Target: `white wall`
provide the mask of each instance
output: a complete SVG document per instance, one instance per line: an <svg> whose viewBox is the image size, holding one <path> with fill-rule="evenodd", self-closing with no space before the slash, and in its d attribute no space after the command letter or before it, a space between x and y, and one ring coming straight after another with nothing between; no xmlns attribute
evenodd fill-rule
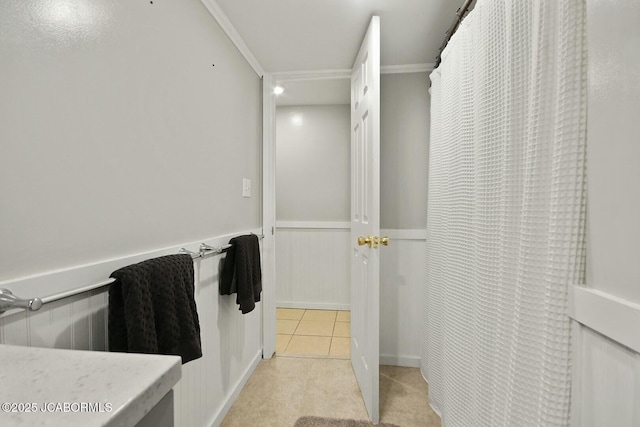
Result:
<svg viewBox="0 0 640 427"><path fill-rule="evenodd" d="M588 237L587 288L574 288L572 315L574 319L574 382L572 390L573 426L640 426L640 341L638 337L640 321L640 253L637 246L640 239L640 158L639 134L640 98L640 3L635 0L617 1L587 0L588 73L588 117L587 130L588 208L587 223Z"/></svg>
<svg viewBox="0 0 640 427"><path fill-rule="evenodd" d="M638 139L640 134L640 51L640 2L628 0L612 3L599 0L591 0L587 2L588 12L589 85L588 104L588 168L589 202L588 209L589 243L588 276L589 286L640 303L640 251L637 246L640 240L640 144Z"/></svg>
<svg viewBox="0 0 640 427"><path fill-rule="evenodd" d="M380 263L381 310L380 341L381 363L408 366L419 366L421 329L423 325L422 289L426 281L425 275L427 190L430 107L428 72L381 75L381 229L381 233L391 237L390 247L381 249Z"/></svg>
<svg viewBox="0 0 640 427"><path fill-rule="evenodd" d="M429 81L427 72L381 75L381 227L393 229L426 229L428 158L428 144L430 125Z"/></svg>
<svg viewBox="0 0 640 427"><path fill-rule="evenodd" d="M259 226L260 220L260 180L261 106L260 81L199 0L145 2L76 0L72 1L8 0L0 2L0 57L0 139L2 143L0 159L0 281ZM249 199L241 198L241 178L252 178L254 196Z"/></svg>
<svg viewBox="0 0 640 427"><path fill-rule="evenodd" d="M176 252L182 244L195 251L199 243L221 244L237 233L260 232L261 82L199 0L141 2L76 0L62 1L8 0L0 2L0 249L0 284L22 297L42 296L103 281L112 270L143 259ZM204 357L183 366L183 377L176 389L176 421L178 426L207 426L220 421L261 355L261 306L245 317L238 312L234 297L217 295L217 256L196 264L196 301L199 309ZM37 313L6 313L0 317L0 343L53 347L103 350L106 346L106 295L103 289L52 303ZM253 198L241 198L242 178L252 179Z"/></svg>
<svg viewBox="0 0 640 427"><path fill-rule="evenodd" d="M350 114L348 105L324 105L320 106L310 106L278 107L276 111L276 217L278 221L348 221L350 213L349 167L350 149Z"/></svg>

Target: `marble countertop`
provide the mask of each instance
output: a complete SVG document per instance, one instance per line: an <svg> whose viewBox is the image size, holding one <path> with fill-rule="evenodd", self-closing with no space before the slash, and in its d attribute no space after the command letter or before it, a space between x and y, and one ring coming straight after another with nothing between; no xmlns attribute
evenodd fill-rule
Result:
<svg viewBox="0 0 640 427"><path fill-rule="evenodd" d="M13 426L133 426L161 400L181 378L181 359L177 356L172 356L49 349L0 345L0 425L4 427Z"/></svg>

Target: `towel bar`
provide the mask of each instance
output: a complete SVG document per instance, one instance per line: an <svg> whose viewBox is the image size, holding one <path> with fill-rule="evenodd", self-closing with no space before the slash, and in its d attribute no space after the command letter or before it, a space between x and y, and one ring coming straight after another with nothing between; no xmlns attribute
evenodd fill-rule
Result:
<svg viewBox="0 0 640 427"><path fill-rule="evenodd" d="M185 248L180 248L179 253L183 254L187 254L191 255L192 259L204 258L212 256L221 254L227 251L233 245L226 245L215 247L202 243L200 247L198 252L194 252L189 250Z"/></svg>
<svg viewBox="0 0 640 427"><path fill-rule="evenodd" d="M26 309L30 311L37 311L42 307L43 303L40 298L26 299L22 299L15 296L13 294L10 290L2 288L0 291L0 314L1 314L10 309L18 308L22 308Z"/></svg>
<svg viewBox="0 0 640 427"><path fill-rule="evenodd" d="M22 308L31 311L37 311L45 304L65 298L104 287L113 283L116 279L110 278L105 281L42 298L21 299L17 297L8 289L0 288L0 314L12 309ZM194 252L182 247L178 252L191 255L192 259L205 258L226 252L232 245L224 245L216 247L202 243L199 248L199 252ZM260 234L257 238L263 239L264 235Z"/></svg>

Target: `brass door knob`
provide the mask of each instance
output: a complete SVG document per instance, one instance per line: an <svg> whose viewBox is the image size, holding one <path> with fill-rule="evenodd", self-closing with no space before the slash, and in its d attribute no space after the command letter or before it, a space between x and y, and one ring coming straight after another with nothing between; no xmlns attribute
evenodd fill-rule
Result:
<svg viewBox="0 0 640 427"><path fill-rule="evenodd" d="M387 237L384 237L380 238L380 244L386 246L388 246L390 241L391 240Z"/></svg>
<svg viewBox="0 0 640 427"><path fill-rule="evenodd" d="M367 236L369 237L358 237L358 245L360 246L367 245L371 248L373 240L373 237L371 236Z"/></svg>

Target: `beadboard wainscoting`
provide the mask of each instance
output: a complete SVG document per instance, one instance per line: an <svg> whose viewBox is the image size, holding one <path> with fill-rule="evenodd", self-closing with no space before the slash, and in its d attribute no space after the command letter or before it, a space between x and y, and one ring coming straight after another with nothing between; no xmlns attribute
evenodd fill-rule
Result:
<svg viewBox="0 0 640 427"><path fill-rule="evenodd" d="M276 291L278 307L293 308L350 310L350 231L348 222L284 222L277 222L276 245ZM380 235L389 237L392 241L388 247L381 247L380 272L380 319L380 360L382 364L418 367L420 359L420 333L423 315L420 305L422 298L422 287L425 282L424 259L426 247L426 230L382 229Z"/></svg>
<svg viewBox="0 0 640 427"><path fill-rule="evenodd" d="M235 296L218 296L218 267L220 255L195 261L195 295L200 323L203 357L182 366L182 378L174 389L175 426L204 426L219 425L260 360L262 355L262 307L259 302L254 311L246 315L241 314L235 301ZM12 310L0 315L0 344L54 348L104 351L107 347L108 288L105 287L46 304L38 312L27 312L20 310ZM30 278L1 283L0 287L11 289L19 297L42 297L52 294L48 289L67 288L70 282L78 288L91 284L87 279L92 277L93 283L105 280L109 272L120 267L158 256L177 253L181 246L196 252L201 241L215 247L224 244L233 236L250 232L261 234L260 229L196 241L185 244ZM45 287L41 284L48 282L51 286Z"/></svg>
<svg viewBox="0 0 640 427"><path fill-rule="evenodd" d="M349 222L290 222L278 221L276 237L276 303L278 307L293 308L340 310L350 310L350 269L349 246L350 235Z"/></svg>
<svg viewBox="0 0 640 427"><path fill-rule="evenodd" d="M5 344L34 347L84 350L107 351L107 330L108 288L101 288L96 290L87 292L43 305L39 311L29 312L23 310L8 312L0 317L0 344ZM18 291L19 287L11 284L4 284L0 287L8 287L21 297L27 297ZM36 295L27 295L31 297Z"/></svg>
<svg viewBox="0 0 640 427"><path fill-rule="evenodd" d="M420 229L415 230L403 229L382 229L380 235L390 237L390 246L381 248L380 275L380 364L413 367L420 367L420 346L424 312L423 301L423 288L426 281L426 271L424 267L424 262L426 254L426 230Z"/></svg>
<svg viewBox="0 0 640 427"><path fill-rule="evenodd" d="M606 425L625 426L640 426L640 336L637 329L640 324L640 304L592 288L581 286L571 286L569 290L569 314L572 319L573 359L572 410L572 426L586 427Z"/></svg>

